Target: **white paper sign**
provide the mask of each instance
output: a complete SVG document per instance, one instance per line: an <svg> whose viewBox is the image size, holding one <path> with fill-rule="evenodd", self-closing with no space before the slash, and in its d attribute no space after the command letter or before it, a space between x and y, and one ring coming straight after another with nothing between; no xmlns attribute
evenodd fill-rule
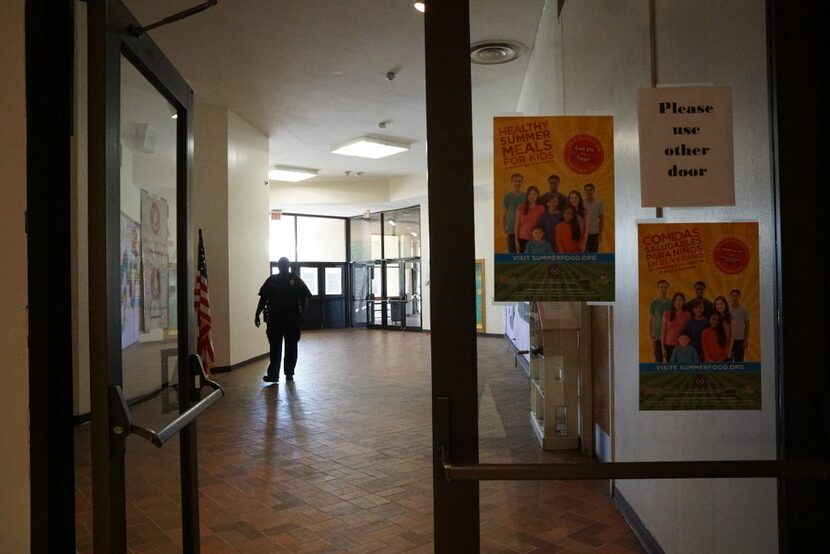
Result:
<svg viewBox="0 0 830 554"><path fill-rule="evenodd" d="M726 206L735 204L731 89L727 87L697 86L685 87L645 88L639 90L638 101L642 206L647 207L677 207Z"/></svg>

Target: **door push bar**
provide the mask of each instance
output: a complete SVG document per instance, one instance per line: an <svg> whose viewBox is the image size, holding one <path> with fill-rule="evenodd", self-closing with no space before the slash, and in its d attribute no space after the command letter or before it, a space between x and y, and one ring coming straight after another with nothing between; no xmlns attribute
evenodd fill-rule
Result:
<svg viewBox="0 0 830 554"><path fill-rule="evenodd" d="M435 413L440 422L441 433L437 439L444 475L447 481L520 480L573 480L596 479L667 479L690 478L783 478L830 479L830 462L815 460L745 460L658 462L619 462L586 464L572 463L505 464L473 464L453 465L450 438L450 398L438 396L435 400Z"/></svg>
<svg viewBox="0 0 830 554"><path fill-rule="evenodd" d="M112 432L123 437L130 433L134 433L146 439L158 447L162 447L167 441L201 414L224 395L224 390L219 384L207 377L200 357L193 353L189 359L190 363L191 375L200 375L203 384L213 388L212 392L185 411L159 431L140 426L132 422L131 414L122 390L121 386L110 387L111 402L116 410Z"/></svg>

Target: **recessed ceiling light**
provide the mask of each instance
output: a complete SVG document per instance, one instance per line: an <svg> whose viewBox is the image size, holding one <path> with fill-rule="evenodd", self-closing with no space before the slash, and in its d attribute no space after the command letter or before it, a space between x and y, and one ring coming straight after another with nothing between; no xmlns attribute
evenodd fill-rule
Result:
<svg viewBox="0 0 830 554"><path fill-rule="evenodd" d="M385 137L375 136L363 136L338 145L333 146L329 149L333 153L344 155L361 157L373 159L378 159L409 150L412 143L401 139L393 139Z"/></svg>
<svg viewBox="0 0 830 554"><path fill-rule="evenodd" d="M418 11L422 13L426 12L425 11L425 6L424 2L414 2L413 7Z"/></svg>
<svg viewBox="0 0 830 554"><path fill-rule="evenodd" d="M475 43L471 46L470 53L471 61L477 64L492 65L506 63L514 60L520 57L526 52L527 48L522 44L516 41L498 40L490 40Z"/></svg>
<svg viewBox="0 0 830 554"><path fill-rule="evenodd" d="M413 237L417 237L419 235L415 232L410 232L410 233Z"/></svg>
<svg viewBox="0 0 830 554"><path fill-rule="evenodd" d="M319 174L319 170L306 168L276 165L269 172L269 179L271 180L289 182L297 182L312 178Z"/></svg>

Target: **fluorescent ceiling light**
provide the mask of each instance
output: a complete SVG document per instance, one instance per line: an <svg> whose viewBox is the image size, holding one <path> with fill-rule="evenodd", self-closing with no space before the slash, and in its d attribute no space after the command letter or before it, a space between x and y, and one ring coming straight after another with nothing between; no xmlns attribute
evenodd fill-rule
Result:
<svg viewBox="0 0 830 554"><path fill-rule="evenodd" d="M395 221L390 219L386 222L392 226L396 226L396 222Z"/></svg>
<svg viewBox="0 0 830 554"><path fill-rule="evenodd" d="M373 136L363 136L335 146L330 147L330 152L338 154L375 159L381 158L409 150L411 142L405 141L401 139L393 139L385 137Z"/></svg>
<svg viewBox="0 0 830 554"><path fill-rule="evenodd" d="M425 6L424 2L414 2L414 8L418 11L422 13L426 12L425 11Z"/></svg>
<svg viewBox="0 0 830 554"><path fill-rule="evenodd" d="M306 168L276 165L269 172L269 180L289 182L299 182L316 176L319 174L319 170Z"/></svg>

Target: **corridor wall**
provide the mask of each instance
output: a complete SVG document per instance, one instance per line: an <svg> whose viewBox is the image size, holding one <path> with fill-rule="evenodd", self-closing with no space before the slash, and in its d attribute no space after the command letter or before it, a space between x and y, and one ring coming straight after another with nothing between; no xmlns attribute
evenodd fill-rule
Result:
<svg viewBox="0 0 830 554"><path fill-rule="evenodd" d="M243 362L269 351L263 329L253 326L253 318L257 305L259 288L270 273L269 252L269 192L265 182L268 172L268 138L233 112L228 111L227 155L228 163L227 181L228 261L229 272L228 285L229 302L230 364Z"/></svg>

